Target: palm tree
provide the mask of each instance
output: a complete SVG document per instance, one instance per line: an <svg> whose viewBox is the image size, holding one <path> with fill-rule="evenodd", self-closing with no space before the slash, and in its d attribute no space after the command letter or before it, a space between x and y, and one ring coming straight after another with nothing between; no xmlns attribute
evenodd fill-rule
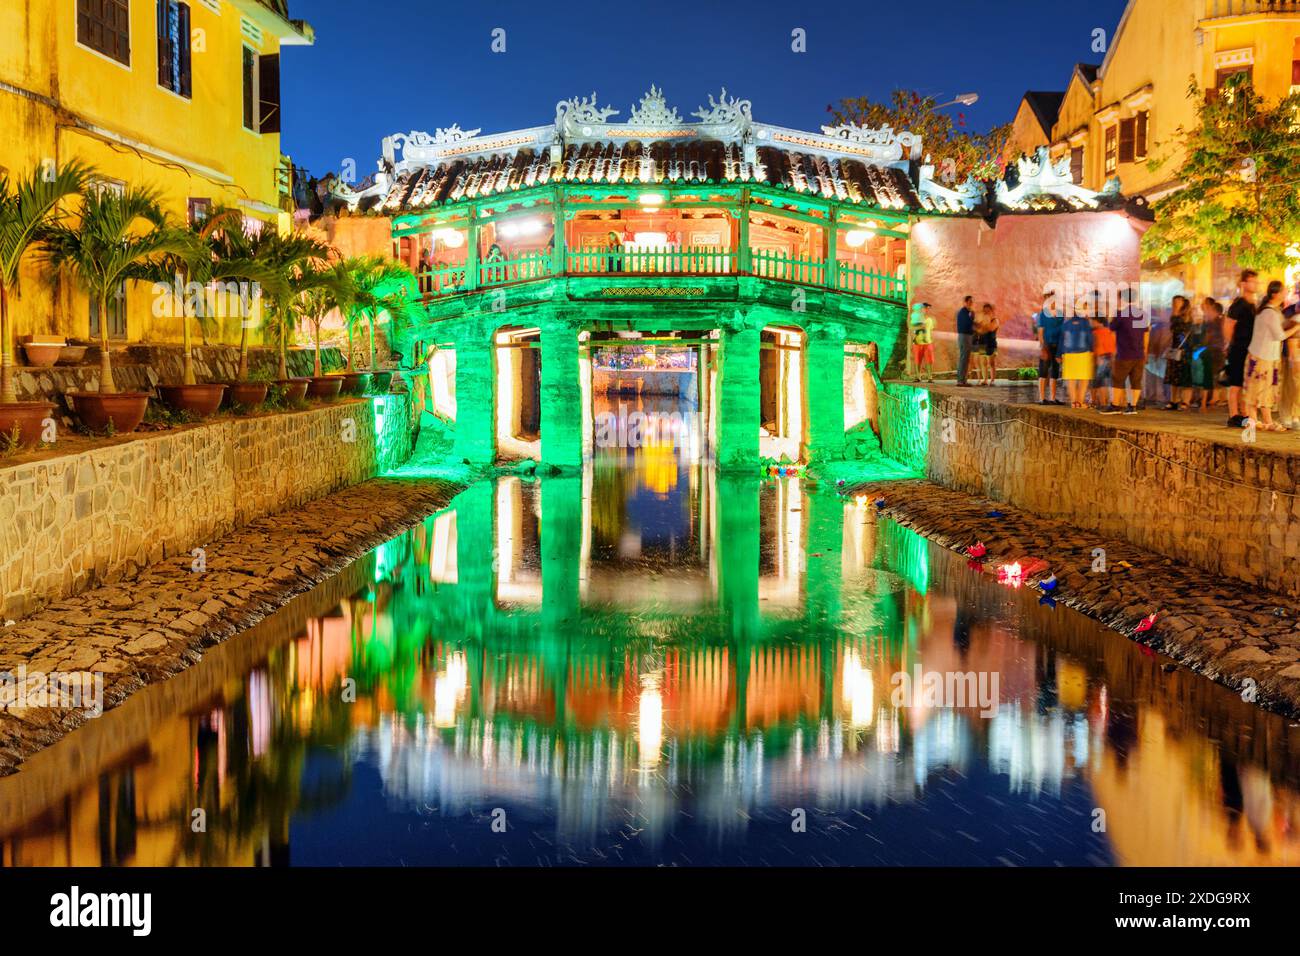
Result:
<svg viewBox="0 0 1300 956"><path fill-rule="evenodd" d="M336 310L346 317L356 299L356 288L353 276L346 261L327 263L312 261L300 268L290 284L294 294L293 299L295 311L310 324L313 330L314 354L314 377L322 376L320 328L324 318L332 311Z"/></svg>
<svg viewBox="0 0 1300 956"><path fill-rule="evenodd" d="M168 255L164 270L167 276L177 275L183 290L184 384L195 384L191 343L190 323L192 298L189 291L194 283L207 288L214 283L242 281L252 283L264 290L278 282L278 276L268 265L257 258L251 237L245 229L243 213L233 208L217 208L203 221L191 225L190 231L193 242L187 253ZM248 371L248 342L249 316L244 314L243 307L251 302L240 295L240 355L237 381L246 380Z"/></svg>
<svg viewBox="0 0 1300 956"><path fill-rule="evenodd" d="M113 378L108 336L107 303L110 296L122 281L147 279L169 254L185 254L193 245L187 230L174 227L163 210L158 192L146 187L128 187L119 191L93 185L83 191L79 221L75 228L59 222L45 230L43 237L44 256L55 268L70 271L99 308L101 339L101 393L113 394L118 391Z"/></svg>
<svg viewBox="0 0 1300 956"><path fill-rule="evenodd" d="M355 322L362 318L366 319L369 339L368 368L373 371L376 367L375 344L375 326L386 312L392 321L408 320L414 316L415 304L411 294L418 289L417 280L409 268L399 261L378 256L364 256L347 260L355 291L353 306L348 313L348 369L352 369L352 331Z"/></svg>
<svg viewBox="0 0 1300 956"><path fill-rule="evenodd" d="M18 401L13 372L15 361L14 330L10 327L9 306L10 295L18 293L20 268L26 253L39 242L45 230L60 218L60 201L81 191L90 173L88 167L72 161L51 177L34 173L13 183L6 173L0 173L0 403L12 404Z"/></svg>
<svg viewBox="0 0 1300 956"><path fill-rule="evenodd" d="M277 332L279 354L279 379L288 380L287 355L288 331L295 318L295 301L305 289L299 282L302 272L322 269L337 254L327 243L298 234L282 235L268 228L256 235L247 237L247 253L263 270L263 314ZM241 336L241 349L246 341ZM245 360L241 354L241 369Z"/></svg>

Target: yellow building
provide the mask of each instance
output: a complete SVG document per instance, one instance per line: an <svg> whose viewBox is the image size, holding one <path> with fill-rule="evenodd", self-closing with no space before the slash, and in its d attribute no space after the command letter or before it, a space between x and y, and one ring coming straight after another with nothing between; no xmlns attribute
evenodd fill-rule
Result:
<svg viewBox="0 0 1300 956"><path fill-rule="evenodd" d="M249 220L273 228L288 228L284 199L289 177L280 150L280 50L285 46L311 44L311 27L289 19L285 0L24 0L0 4L0 167L14 175L80 160L95 167L106 183L150 185L162 192L167 211L181 223L217 204L241 209ZM17 333L97 338L99 317L71 281L42 282L43 267L29 260L16 310ZM152 289L138 285L123 289L106 310L110 337L123 341L178 341L181 333L175 318L154 318ZM236 329L221 330L228 342Z"/></svg>
<svg viewBox="0 0 1300 956"><path fill-rule="evenodd" d="M1300 86L1300 0L1131 0L1111 37L1100 68L1078 65L1073 72L1048 142L1032 143L1033 123L1023 114L1017 124L1026 145L1050 145L1054 159L1070 156L1078 183L1099 190L1112 178L1119 177L1125 195L1156 201L1181 187L1176 175L1183 159L1175 145L1179 130L1196 122L1196 101L1187 95L1192 82L1203 92L1216 89L1233 73L1250 72L1255 89L1269 100L1278 100ZM1199 294L1228 295L1235 285L1237 268L1230 256L1207 257L1198 267L1174 267L1164 272ZM1149 166L1153 159L1163 160L1154 171Z"/></svg>

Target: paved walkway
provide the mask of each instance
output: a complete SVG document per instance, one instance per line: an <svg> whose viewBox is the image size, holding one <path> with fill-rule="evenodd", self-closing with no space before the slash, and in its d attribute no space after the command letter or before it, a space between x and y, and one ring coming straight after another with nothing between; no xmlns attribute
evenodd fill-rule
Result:
<svg viewBox="0 0 1300 956"><path fill-rule="evenodd" d="M220 643L277 611L296 595L311 589L378 545L446 506L461 486L439 479L376 479L324 497L301 508L259 519L206 547L206 569L196 574L189 556L152 565L131 581L99 588L54 603L0 631L0 673L55 674L98 672L104 675L104 708L116 706L141 687L167 678L201 660L205 648ZM0 709L0 774L11 773L27 755L60 739L88 719L81 708L34 707L23 709Z"/></svg>
<svg viewBox="0 0 1300 956"><path fill-rule="evenodd" d="M1099 539L1095 532L1084 535L1064 522L1037 517L990 499L952 491L926 481L860 483L842 489L846 495L868 497L871 507L944 546L962 553L980 541L988 548L981 562L983 573L996 574L1001 565L1039 559L1047 566L1024 582L1028 587L1054 573L1058 580L1057 603L1079 611L1163 653L1196 672L1242 692L1243 698L1292 717L1300 716L1300 609L1294 600L1211 574L1116 539ZM1094 548L1105 550L1105 572L1096 571ZM1155 613L1155 627L1140 632L1140 622Z"/></svg>
<svg viewBox="0 0 1300 956"><path fill-rule="evenodd" d="M940 395L1007 405L1032 405L1046 413L1097 421L1117 429L1169 433L1218 444L1239 447L1243 442L1243 430L1226 427L1227 412L1225 407L1213 408L1204 413L1197 409L1181 412L1147 408L1134 415L1103 415L1093 409L1075 410L1065 406L1039 407L1036 381L1022 384L1001 381L993 387L970 386L963 388L950 383L918 383L907 380L891 380L892 384L909 385L925 388ZM1281 434L1257 431L1254 448L1300 456L1300 432Z"/></svg>

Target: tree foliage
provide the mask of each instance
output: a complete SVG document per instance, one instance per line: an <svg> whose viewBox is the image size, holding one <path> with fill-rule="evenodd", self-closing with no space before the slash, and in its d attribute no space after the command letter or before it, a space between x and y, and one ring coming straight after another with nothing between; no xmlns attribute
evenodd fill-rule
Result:
<svg viewBox="0 0 1300 956"><path fill-rule="evenodd" d="M1010 155L1011 124L999 126L983 134L966 129L966 115L942 109L936 97L923 96L914 91L898 89L893 92L888 103L876 102L867 97L842 99L837 107L831 105L832 124L851 123L875 128L889 126L899 132L909 132L922 137L922 149L933 161L940 177L949 182L961 182L971 175L986 180L1000 178L1008 163L1017 158Z"/></svg>
<svg viewBox="0 0 1300 956"><path fill-rule="evenodd" d="M1156 221L1143 238L1143 253L1164 263L1174 259L1196 263L1209 254L1230 254L1243 266L1259 269L1278 269L1286 264L1288 249L1300 241L1300 135L1300 93L1270 104L1257 94L1245 73L1228 79L1219 94L1208 97L1192 82L1188 96L1199 100L1197 125L1179 129L1172 143L1184 157L1175 175L1184 186L1154 205ZM1167 157L1151 161L1153 171L1169 161Z"/></svg>

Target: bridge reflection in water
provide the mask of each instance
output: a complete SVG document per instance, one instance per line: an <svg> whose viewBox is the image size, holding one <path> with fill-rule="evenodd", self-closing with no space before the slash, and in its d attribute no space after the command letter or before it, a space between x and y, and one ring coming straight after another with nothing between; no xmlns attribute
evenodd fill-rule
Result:
<svg viewBox="0 0 1300 956"><path fill-rule="evenodd" d="M543 863L1294 864L1300 861L1298 730L1189 673L1163 674L1159 661L1079 616L1038 606L1036 594L1004 589L911 533L822 488L717 476L690 456L660 447L604 453L579 477L482 481L437 515L169 683L157 686L32 760L21 774L0 782L0 836L5 864ZM893 676L922 672L997 674L999 698L993 708L895 704Z"/></svg>

